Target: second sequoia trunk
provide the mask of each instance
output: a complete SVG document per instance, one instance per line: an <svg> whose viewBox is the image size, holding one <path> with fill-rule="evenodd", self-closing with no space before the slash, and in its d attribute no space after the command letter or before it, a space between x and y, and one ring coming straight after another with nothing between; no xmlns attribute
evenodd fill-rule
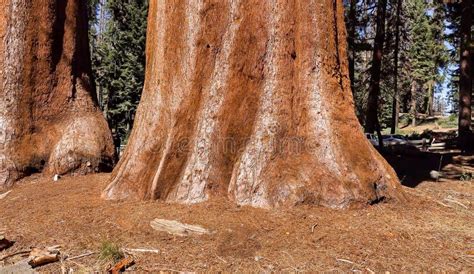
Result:
<svg viewBox="0 0 474 274"><path fill-rule="evenodd" d="M0 182L0 188L11 186L15 180L34 172L44 171L54 174L94 172L111 166L113 158L113 147L111 135L106 122L96 104L94 90L90 77L90 60L88 44L86 2L77 0L4 0L1 5L0 14Z"/></svg>
<svg viewBox="0 0 474 274"><path fill-rule="evenodd" d="M228 197L237 204L268 207L308 203L340 208L355 204L364 205L384 199L399 198L403 196L395 173L365 138L355 116L348 74L345 31L342 1L325 0L299 1L150 1L146 81L144 91L128 146L121 160L113 173L111 182L103 194L104 198L117 199L129 198L156 199L186 203L196 203L218 196Z"/></svg>

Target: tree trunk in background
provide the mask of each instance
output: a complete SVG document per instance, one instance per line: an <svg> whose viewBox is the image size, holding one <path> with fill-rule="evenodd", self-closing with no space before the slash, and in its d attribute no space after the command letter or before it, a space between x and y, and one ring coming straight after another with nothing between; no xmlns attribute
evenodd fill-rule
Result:
<svg viewBox="0 0 474 274"><path fill-rule="evenodd" d="M396 174L365 138L355 115L348 73L345 30L342 1L325 0L285 1L236 0L232 1L151 1L149 13L146 78L144 91L128 146L113 174L110 184L103 193L103 197L111 199L135 198L142 199L157 199L185 203L197 203L217 196L226 197L238 204L265 207L285 206L303 203L316 204L338 208L353 205L365 205L385 199L403 197Z"/></svg>
<svg viewBox="0 0 474 274"><path fill-rule="evenodd" d="M429 116L433 116L434 95L434 87L435 81L431 80L427 83L428 93L428 99L426 113Z"/></svg>
<svg viewBox="0 0 474 274"><path fill-rule="evenodd" d="M395 134L396 130L398 129L399 117L399 95L398 84L399 54L400 34L401 14L402 4L402 0L397 0L396 17L395 35L394 56L394 91L392 101L392 106L391 129L391 134Z"/></svg>
<svg viewBox="0 0 474 274"><path fill-rule="evenodd" d="M417 113L416 106L416 99L417 83L414 81L412 81L411 86L411 96L410 100L411 104L410 111L412 115L412 126L415 127L416 125L416 117Z"/></svg>
<svg viewBox="0 0 474 274"><path fill-rule="evenodd" d="M473 145L473 141L471 129L471 117L472 83L472 58L469 46L471 42L472 11L472 0L463 0L461 4L462 11L461 18L461 29L460 70L459 93L459 144L462 150L472 149Z"/></svg>
<svg viewBox="0 0 474 274"><path fill-rule="evenodd" d="M33 1L21 0L4 0L0 12L0 88L0 188L11 186L14 181L33 172L44 171L48 173L62 174L71 172L80 173L92 172L112 164L113 148L111 136L106 123L96 105L94 88L90 80L90 63L88 43L86 2L73 0L37 0Z"/></svg>
<svg viewBox="0 0 474 274"><path fill-rule="evenodd" d="M355 70L355 47L356 27L356 23L357 19L356 12L356 7L357 1L355 0L350 0L349 16L348 29L348 35L349 57L349 73L351 85L351 89L353 93L354 92Z"/></svg>
<svg viewBox="0 0 474 274"><path fill-rule="evenodd" d="M371 71L371 74L367 107L365 123L365 131L369 133L373 133L377 129L378 119L378 104L380 93L380 79L382 62L383 52L383 48L385 37L385 18L386 14L387 0L379 0L377 6L376 33L374 43L374 47Z"/></svg>

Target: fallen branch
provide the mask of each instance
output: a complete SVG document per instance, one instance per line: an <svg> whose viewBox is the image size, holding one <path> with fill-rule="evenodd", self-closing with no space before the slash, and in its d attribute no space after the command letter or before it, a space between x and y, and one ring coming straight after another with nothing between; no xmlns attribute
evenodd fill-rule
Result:
<svg viewBox="0 0 474 274"><path fill-rule="evenodd" d="M8 191L2 194L0 194L0 200L5 198L5 196L6 198L8 194L12 192L10 191L12 190Z"/></svg>
<svg viewBox="0 0 474 274"><path fill-rule="evenodd" d="M452 206L446 204L439 201L437 201L435 202L445 207L452 208Z"/></svg>
<svg viewBox="0 0 474 274"><path fill-rule="evenodd" d="M112 274L117 274L129 267L133 265L135 263L133 259L131 258L125 258L120 261L114 266L107 271Z"/></svg>
<svg viewBox="0 0 474 274"><path fill-rule="evenodd" d="M461 206L466 209L468 209L468 207L462 203L456 200L448 198L446 198L443 200L449 202L454 203Z"/></svg>
<svg viewBox="0 0 474 274"><path fill-rule="evenodd" d="M0 258L0 261L2 261L6 259L17 255L30 253L32 251L30 250L22 250L24 251L20 251L10 254L6 255Z"/></svg>
<svg viewBox="0 0 474 274"><path fill-rule="evenodd" d="M87 253L86 253L79 255L67 258L66 260L69 261L85 257L95 254L97 252L89 252Z"/></svg>
<svg viewBox="0 0 474 274"><path fill-rule="evenodd" d="M318 224L314 224L313 226L312 224L311 231L313 233L314 233L314 229L317 225L318 227Z"/></svg>
<svg viewBox="0 0 474 274"><path fill-rule="evenodd" d="M357 264L349 260L345 259L336 259L336 261L344 262L346 263L353 264Z"/></svg>
<svg viewBox="0 0 474 274"><path fill-rule="evenodd" d="M159 254L160 252L160 250L158 249L147 249L139 248L135 249L123 248L122 250L126 253L152 253Z"/></svg>
<svg viewBox="0 0 474 274"><path fill-rule="evenodd" d="M228 262L224 259L217 255L216 256L217 258L223 262L227 264Z"/></svg>

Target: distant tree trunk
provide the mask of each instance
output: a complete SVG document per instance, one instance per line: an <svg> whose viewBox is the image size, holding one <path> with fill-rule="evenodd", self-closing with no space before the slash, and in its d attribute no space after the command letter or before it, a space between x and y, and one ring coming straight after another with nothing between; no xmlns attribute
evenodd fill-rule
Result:
<svg viewBox="0 0 474 274"><path fill-rule="evenodd" d="M399 54L400 34L401 14L402 4L402 0L397 0L396 17L395 35L394 56L394 89L392 101L392 106L391 129L391 134L395 134L398 127L399 119L399 95L398 84Z"/></svg>
<svg viewBox="0 0 474 274"><path fill-rule="evenodd" d="M98 25L98 37L99 43L103 42L103 34L106 30L107 22L107 18L106 13L107 15L106 8L107 0L100 0L99 3L99 13L97 25Z"/></svg>
<svg viewBox="0 0 474 274"><path fill-rule="evenodd" d="M357 19L356 10L357 0L350 0L349 14L348 31L348 35L349 57L349 73L351 84L351 88L352 92L354 92L355 70L355 47L356 27L356 23Z"/></svg>
<svg viewBox="0 0 474 274"><path fill-rule="evenodd" d="M92 49L96 48L96 49L100 47L104 42L104 33L106 30L107 23L106 0L99 0L97 4L98 14L96 26L96 35L94 43L95 43L95 46L91 46ZM97 92L98 104L105 117L107 115L108 107L104 94L105 94L104 88L99 85L97 87ZM92 52L93 56L97 53Z"/></svg>
<svg viewBox="0 0 474 274"><path fill-rule="evenodd" d="M462 150L466 150L470 149L474 146L472 138L471 125L472 77L472 58L470 50L472 18L472 0L462 0L461 5L462 10L461 17L461 25L460 32L461 30L460 69L459 94L459 144Z"/></svg>
<svg viewBox="0 0 474 274"><path fill-rule="evenodd" d="M15 180L34 172L44 171L48 173L62 174L71 172L80 173L93 172L104 166L111 168L113 152L111 136L106 123L97 107L94 87L90 80L90 62L87 27L87 9L85 1L65 0L60 1L50 0L37 1L17 0L4 0L0 10L0 161L0 188L11 186Z"/></svg>
<svg viewBox="0 0 474 274"><path fill-rule="evenodd" d="M227 197L238 204L262 207L272 207L304 203L338 207L353 205L365 205L385 199L403 197L396 174L365 138L355 117L348 73L346 38L342 0L316 0L281 2L273 0L235 1L151 1L149 12L146 79L144 91L127 148L112 176L111 182L103 194L104 198L115 199L129 198L154 199L186 203L197 203L216 196Z"/></svg>
<svg viewBox="0 0 474 274"><path fill-rule="evenodd" d="M427 84L428 92L428 99L426 113L429 116L433 116L434 95L433 88L434 90L434 81L430 80Z"/></svg>
<svg viewBox="0 0 474 274"><path fill-rule="evenodd" d="M416 110L417 104L416 95L417 87L417 83L414 81L412 81L411 86L411 96L410 101L411 105L410 107L410 111L412 115L412 126L414 127L416 126L416 122L417 108Z"/></svg>
<svg viewBox="0 0 474 274"><path fill-rule="evenodd" d="M365 126L365 132L372 133L376 130L378 122L378 107L380 92L380 79L382 62L383 54L383 48L385 37L385 18L386 14L387 0L379 0L377 4L376 35L375 34L373 57L372 61L371 74L369 89L369 94L368 98L366 115Z"/></svg>

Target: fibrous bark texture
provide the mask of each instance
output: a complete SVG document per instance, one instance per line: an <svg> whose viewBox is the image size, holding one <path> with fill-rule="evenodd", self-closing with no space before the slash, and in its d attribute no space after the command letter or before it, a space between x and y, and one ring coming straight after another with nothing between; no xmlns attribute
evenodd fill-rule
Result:
<svg viewBox="0 0 474 274"><path fill-rule="evenodd" d="M33 172L44 171L50 173L62 174L72 172L83 173L100 169L112 165L113 147L110 131L96 104L95 93L90 77L90 63L87 33L86 1L72 0L3 0L1 5L0 16L0 188L12 185L14 181Z"/></svg>
<svg viewBox="0 0 474 274"><path fill-rule="evenodd" d="M267 0L197 1L150 1L146 83L129 144L119 164L114 170L111 183L103 193L104 198L117 199L129 198L154 199L185 203L196 203L218 196L227 197L238 204L262 207L272 207L308 203L336 207L344 207L354 204L366 204L386 198L400 198L399 183L394 172L364 137L355 115L348 74L345 31L342 1L323 0L289 1Z"/></svg>

